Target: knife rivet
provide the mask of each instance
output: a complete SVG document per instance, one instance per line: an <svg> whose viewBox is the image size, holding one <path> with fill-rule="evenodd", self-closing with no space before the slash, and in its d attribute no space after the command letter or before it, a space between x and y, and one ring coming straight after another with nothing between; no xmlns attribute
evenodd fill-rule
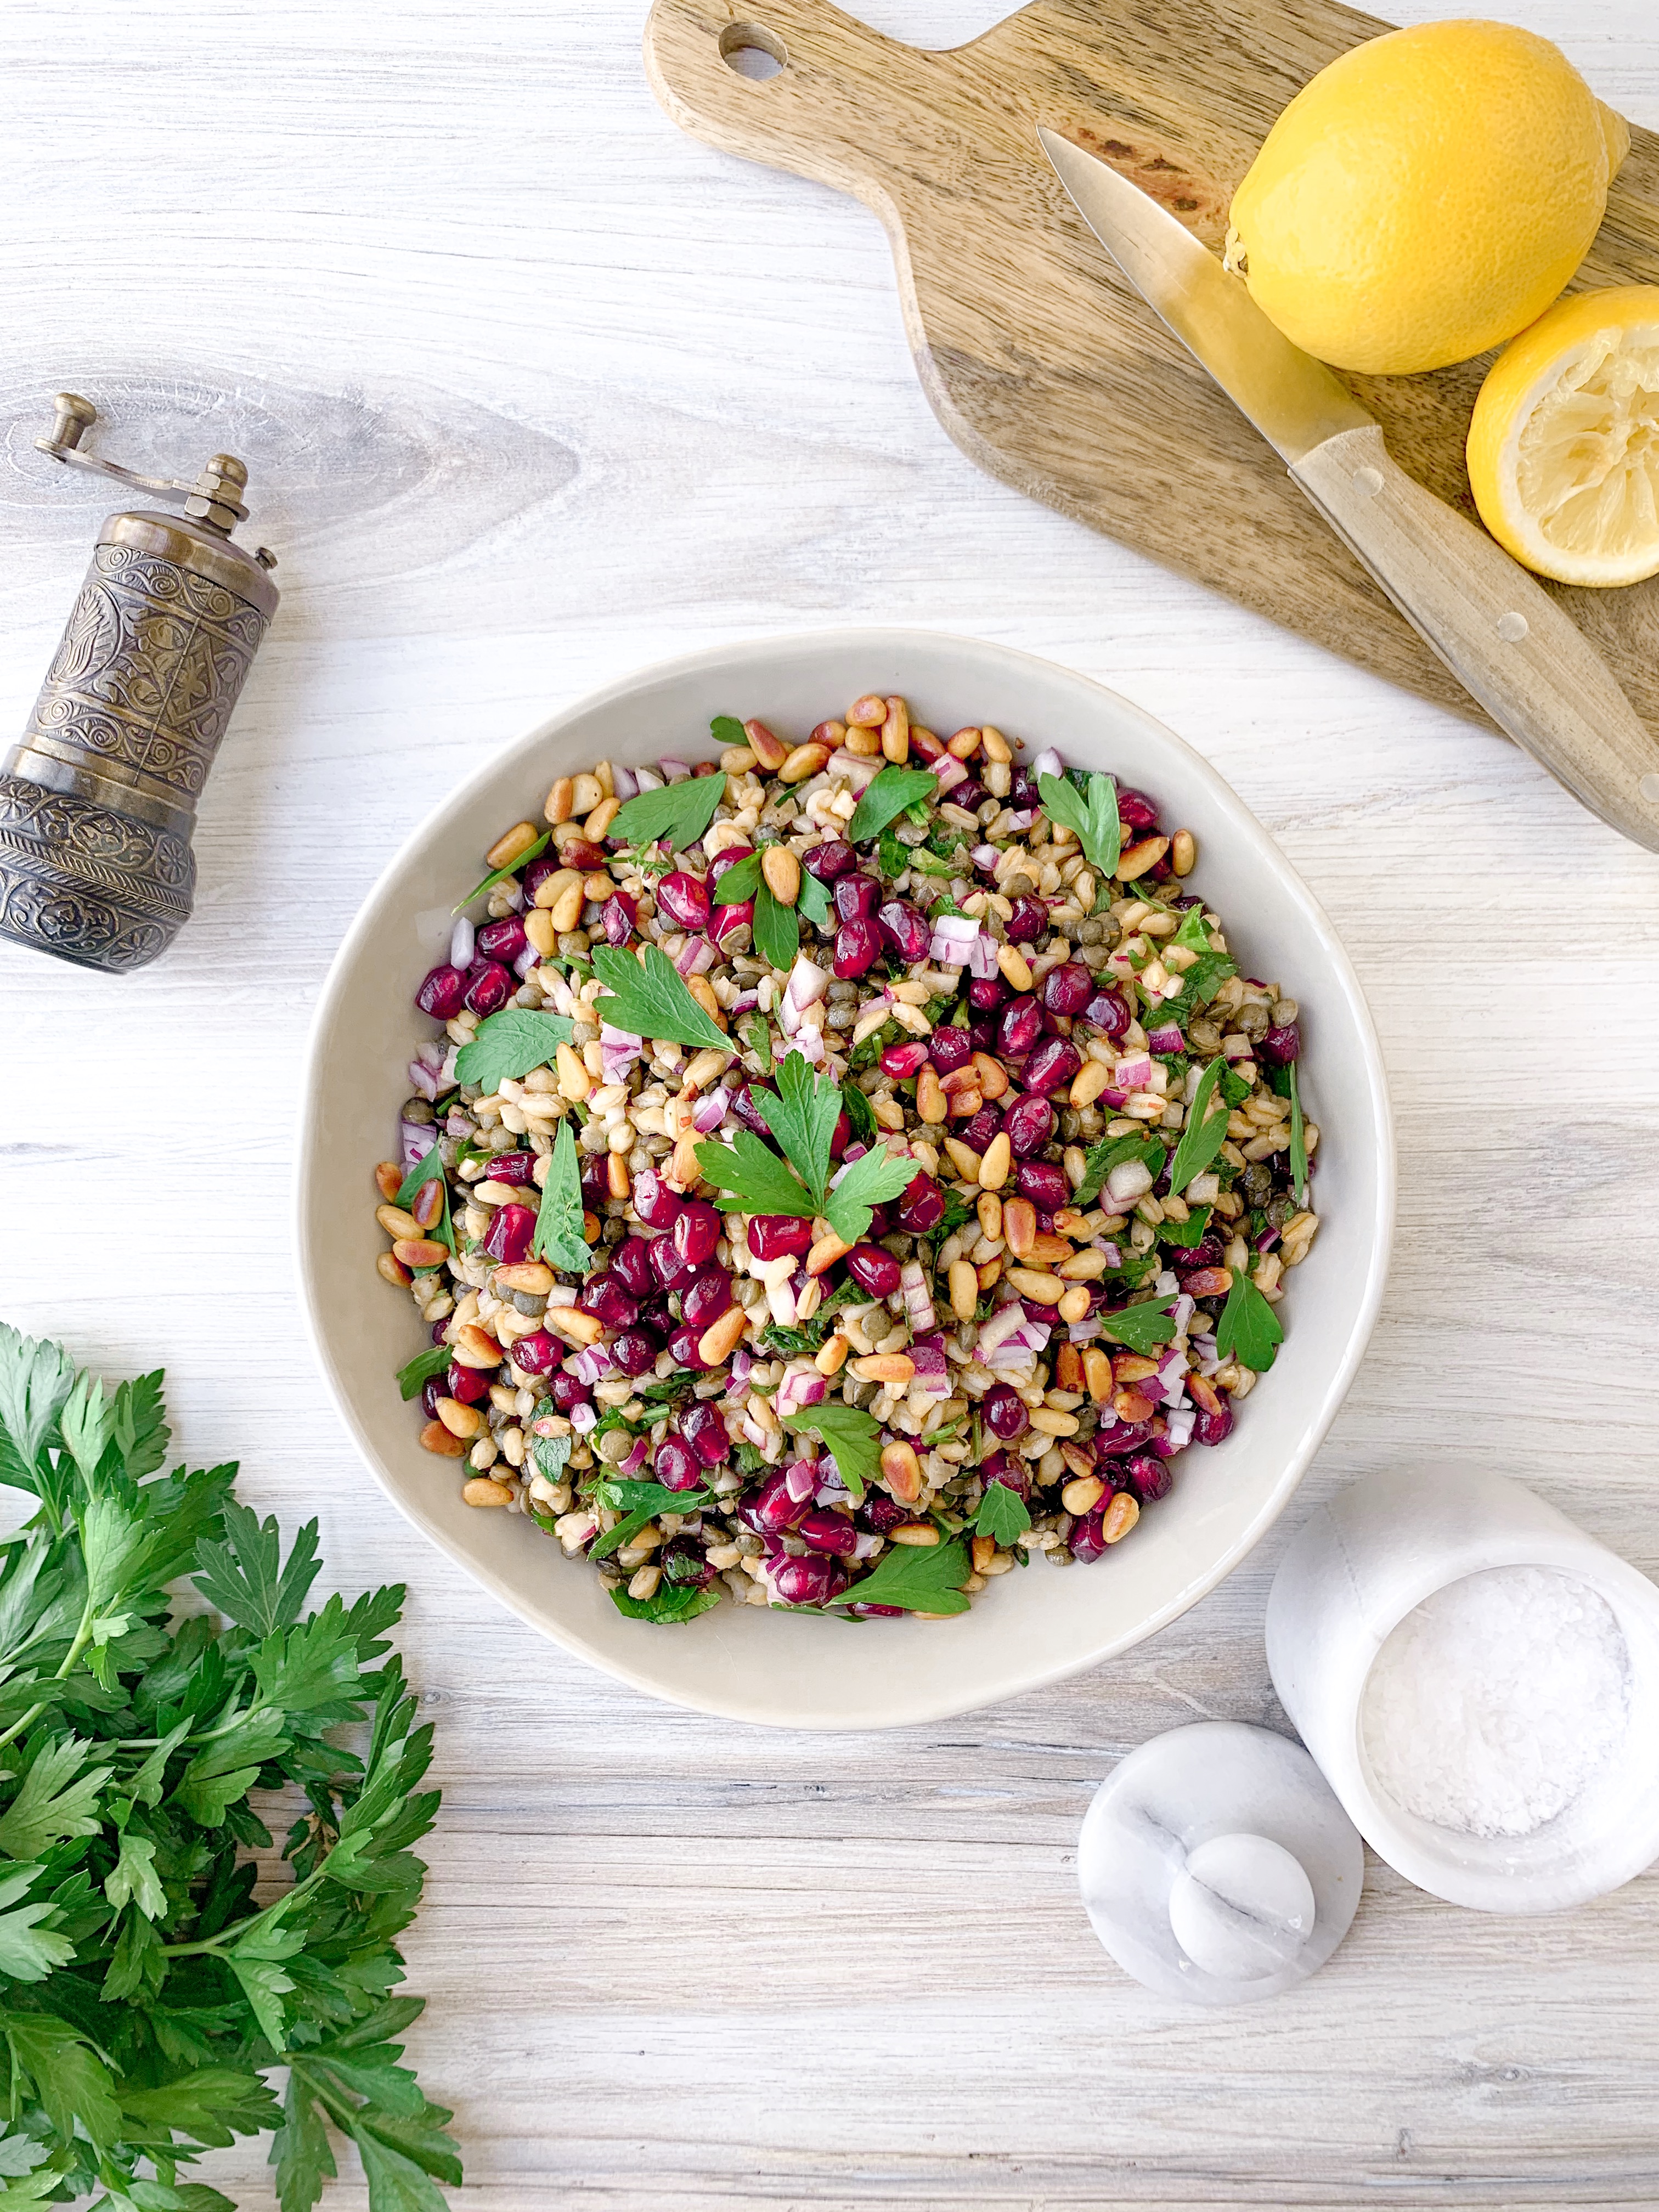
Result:
<svg viewBox="0 0 1659 2212"><path fill-rule="evenodd" d="M1352 481L1353 489L1363 497L1369 498L1376 496L1383 489L1383 478L1382 473L1374 467L1365 466L1354 472Z"/></svg>
<svg viewBox="0 0 1659 2212"><path fill-rule="evenodd" d="M1496 625L1498 636L1504 642L1513 644L1519 643L1528 635L1529 626L1526 616L1516 611L1509 611L1500 616Z"/></svg>
<svg viewBox="0 0 1659 2212"><path fill-rule="evenodd" d="M1659 805L1659 773L1649 773L1642 777L1638 787L1640 796L1650 803Z"/></svg>

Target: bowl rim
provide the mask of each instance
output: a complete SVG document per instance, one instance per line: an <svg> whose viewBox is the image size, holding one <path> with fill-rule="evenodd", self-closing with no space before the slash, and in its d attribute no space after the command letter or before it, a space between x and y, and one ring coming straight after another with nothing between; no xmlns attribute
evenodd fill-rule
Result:
<svg viewBox="0 0 1659 2212"><path fill-rule="evenodd" d="M646 1695L694 1711L755 1724L825 1734L927 1724L1039 1690L1103 1664L1157 1634L1214 1589L1253 1550L1290 1503L1346 1397L1376 1326L1391 1260L1396 1205L1396 1136L1380 1041L1358 975L1334 927L1307 884L1221 772L1166 723L1110 687L1064 665L1002 642L908 624L854 623L739 638L640 665L586 692L498 747L438 800L404 838L363 896L330 963L315 1005L301 1064L291 1205L295 1259L306 1332L337 1413L380 1487L403 1516L514 1615L565 1650ZM322 1047L337 1000L372 935L380 900L440 822L568 726L637 691L698 675L739 659L752 668L805 651L941 650L1054 676L1099 697L1118 718L1139 721L1210 783L1232 830L1276 872L1301 912L1354 1019L1364 1066L1368 1104L1380 1142L1368 1269L1348 1340L1279 1478L1229 1547L1135 1626L1065 1659L1012 1669L992 1695L953 1693L943 1674L934 1695L898 1691L891 1717L847 1719L768 1712L757 1697L709 1694L690 1683L667 1688L658 1676L595 1649L584 1637L520 1598L489 1566L458 1548L383 1465L330 1343L318 1297L320 1274L305 1204L319 1129Z"/></svg>

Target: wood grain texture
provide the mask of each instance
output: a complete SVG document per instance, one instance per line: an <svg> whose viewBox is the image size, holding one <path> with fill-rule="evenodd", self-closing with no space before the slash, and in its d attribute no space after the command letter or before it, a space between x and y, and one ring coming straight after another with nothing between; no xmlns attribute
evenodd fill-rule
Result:
<svg viewBox="0 0 1659 2212"><path fill-rule="evenodd" d="M198 913L165 961L118 984L0 949L0 1310L118 1374L161 1364L191 1462L240 1455L247 1498L292 1524L315 1512L332 1583L408 1582L407 1658L434 1719L445 1804L410 1972L434 2002L410 2041L430 2093L456 2107L477 2212L1033 2211L1033 2207L1651 2204L1659 2195L1659 1875L1555 1923L1491 1921L1435 1903L1372 1863L1354 1931L1316 1981L1261 2012L1198 2017L1144 1997L1097 1948L1077 1900L1072 1853L1087 1797L1121 1751L1187 1717L1280 1718L1261 1651L1267 1583L1305 1507L1359 1474L1477 1455L1517 1474L1649 1572L1659 1571L1659 1392L1654 1356L1659 872L1509 746L979 473L942 434L915 386L881 228L852 200L710 150L661 117L638 64L642 0L13 0L0 40L0 726L20 729L82 575L102 506L30 447L52 391L72 385L108 411L111 452L169 471L223 446L250 462L252 535L278 550L283 599L205 795ZM842 1740L764 1735L650 1705L538 1641L459 1577L394 1515L354 1455L304 1346L291 1278L289 1192L299 1054L327 959L389 853L480 756L580 693L657 656L722 638L883 617L1005 639L1111 683L1197 743L1273 830L1334 916L1378 1018L1399 1117L1402 1201L1389 1299L1357 1385L1281 1530L1193 1613L1098 1674L938 1729ZM1625 113L1659 125L1659 20L1642 0L1514 0ZM895 38L951 46L986 27L986 0L869 0ZM209 2162L249 2212L270 2212L270 2179L255 2146Z"/></svg>
<svg viewBox="0 0 1659 2212"><path fill-rule="evenodd" d="M726 150L785 167L856 195L880 216L892 243L907 329L924 390L962 450L996 477L1462 714L1481 712L1304 499L1279 459L1129 285L1078 216L1036 143L1039 123L1104 157L1219 252L1231 197L1279 111L1319 68L1389 25L1328 0L1036 0L968 45L940 53L882 36L821 0L655 0L645 52L653 88L673 119ZM1409 474L1474 519L1462 447L1487 356L1425 376L1346 380L1382 425L1391 454ZM1547 585L1609 663L1647 726L1659 738L1659 579L1614 593ZM1638 128L1599 236L1572 289L1659 280L1659 139ZM781 74L753 82L726 65L720 40L734 20L751 19L787 58Z"/></svg>

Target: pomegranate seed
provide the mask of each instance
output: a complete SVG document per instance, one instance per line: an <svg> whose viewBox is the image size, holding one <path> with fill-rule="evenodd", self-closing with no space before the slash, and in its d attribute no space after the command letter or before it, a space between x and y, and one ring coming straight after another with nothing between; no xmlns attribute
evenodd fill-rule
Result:
<svg viewBox="0 0 1659 2212"><path fill-rule="evenodd" d="M832 1160L840 1160L851 1138L852 1129L850 1117L844 1108L839 1113L831 1135L830 1148Z"/></svg>
<svg viewBox="0 0 1659 2212"><path fill-rule="evenodd" d="M837 839L829 839L812 848L802 857L802 866L822 882L830 883L843 876L856 865L856 853L851 843Z"/></svg>
<svg viewBox="0 0 1659 2212"><path fill-rule="evenodd" d="M998 1032L1000 1054L1008 1058L1022 1058L1036 1048L1042 1032L1042 1011L1039 1000L1029 993L1014 998L1001 1013Z"/></svg>
<svg viewBox="0 0 1659 2212"><path fill-rule="evenodd" d="M682 869L664 876L659 882L655 894L658 908L663 917L678 929L700 932L707 927L711 912L708 887L700 878Z"/></svg>
<svg viewBox="0 0 1659 2212"><path fill-rule="evenodd" d="M885 1495L872 1492L857 1509L856 1517L859 1524L870 1533L884 1534L913 1518L913 1509Z"/></svg>
<svg viewBox="0 0 1659 2212"><path fill-rule="evenodd" d="M845 1255L844 1264L855 1282L872 1296L885 1298L899 1289L901 1279L901 1262L878 1245L865 1243L855 1246Z"/></svg>
<svg viewBox="0 0 1659 2212"><path fill-rule="evenodd" d="M521 880L523 891L526 905L533 903L536 892L543 882L559 872L567 865L562 858L544 855L531 862L525 870Z"/></svg>
<svg viewBox="0 0 1659 2212"><path fill-rule="evenodd" d="M476 962L467 972L464 1005L483 1018L501 1009L516 987L508 969L494 962Z"/></svg>
<svg viewBox="0 0 1659 2212"><path fill-rule="evenodd" d="M610 1273L634 1298L642 1300L653 1296L659 1286L652 1262L649 1241L632 1235L615 1249Z"/></svg>
<svg viewBox="0 0 1659 2212"><path fill-rule="evenodd" d="M635 1214L646 1225L661 1230L672 1229L684 1201L666 1184L659 1171L643 1169L633 1178L632 1201Z"/></svg>
<svg viewBox="0 0 1659 2212"><path fill-rule="evenodd" d="M1066 962L1051 970L1042 981L1042 995L1044 1006L1052 1013L1069 1017L1081 1014L1093 994L1093 980L1088 969L1079 963Z"/></svg>
<svg viewBox="0 0 1659 2212"><path fill-rule="evenodd" d="M791 1216L758 1216L750 1218L748 1229L748 1245L752 1256L764 1263L787 1254L801 1254L810 1250L812 1242L812 1224L810 1219Z"/></svg>
<svg viewBox="0 0 1659 2212"><path fill-rule="evenodd" d="M1029 1498L1031 1480L1029 1464L1020 1456L1001 1449L992 1454L981 1462L979 1471L987 1486L995 1481L1008 1488L1023 1499Z"/></svg>
<svg viewBox="0 0 1659 2212"><path fill-rule="evenodd" d="M779 1600L788 1604L824 1604L842 1594L850 1580L846 1570L837 1561L815 1553L805 1557L788 1558L772 1577L772 1586Z"/></svg>
<svg viewBox="0 0 1659 2212"><path fill-rule="evenodd" d="M1027 1093L1006 1111L1004 1126L1014 1156L1022 1159L1042 1150L1051 1139L1054 1125L1054 1112L1047 1097L1038 1093Z"/></svg>
<svg viewBox="0 0 1659 2212"><path fill-rule="evenodd" d="M585 1388L576 1383L577 1395L563 1404L559 1396L560 1382L574 1382L574 1379L553 1373L567 1353L567 1346L544 1330L536 1330L518 1340L511 1352L512 1361L524 1374L535 1376L546 1375L552 1376L555 1401L565 1412L588 1395Z"/></svg>
<svg viewBox="0 0 1659 2212"><path fill-rule="evenodd" d="M933 1064L941 1074L951 1073L965 1066L975 1048L966 1027L957 1024L948 1024L935 1030L931 1042L931 1053Z"/></svg>
<svg viewBox="0 0 1659 2212"><path fill-rule="evenodd" d="M1222 1262L1224 1249L1220 1238L1207 1233L1194 1246L1171 1248L1168 1254L1169 1264L1178 1277L1219 1267Z"/></svg>
<svg viewBox="0 0 1659 2212"><path fill-rule="evenodd" d="M693 1538L678 1534L655 1554L666 1581L678 1587L704 1588L712 1581L716 1571Z"/></svg>
<svg viewBox="0 0 1659 2212"><path fill-rule="evenodd" d="M738 1507L738 1517L753 1532L764 1535L778 1535L793 1528L811 1509L811 1499L797 1501L789 1496L785 1473L781 1469L769 1475L759 1487L745 1493Z"/></svg>
<svg viewBox="0 0 1659 2212"><path fill-rule="evenodd" d="M893 899L881 906L877 918L883 939L898 957L908 964L923 960L927 955L931 938L930 927L916 908L905 900Z"/></svg>
<svg viewBox="0 0 1659 2212"><path fill-rule="evenodd" d="M1270 1028L1256 1048L1260 1056L1273 1065L1285 1066L1295 1061L1299 1056L1300 1044L1298 1024L1293 1023Z"/></svg>
<svg viewBox="0 0 1659 2212"><path fill-rule="evenodd" d="M1120 788L1117 797L1119 817L1125 827L1140 835L1156 829L1158 819L1158 811L1153 801L1145 794L1133 789Z"/></svg>
<svg viewBox="0 0 1659 2212"><path fill-rule="evenodd" d="M732 1303L732 1280L721 1268L705 1268L682 1292L682 1315L684 1324L702 1334Z"/></svg>
<svg viewBox="0 0 1659 2212"><path fill-rule="evenodd" d="M423 1012L440 1020L447 1020L460 1011L465 1001L466 979L459 970L446 963L429 970L416 994L416 1004Z"/></svg>
<svg viewBox="0 0 1659 2212"><path fill-rule="evenodd" d="M1083 1010L1082 1018L1101 1030L1109 1038L1116 1039L1125 1035L1132 1018L1127 1002L1115 989L1103 988L1091 998Z"/></svg>
<svg viewBox="0 0 1659 2212"><path fill-rule="evenodd" d="M700 1486L702 1475L702 1462L690 1443L680 1435L671 1430L656 1449L651 1465L654 1478L672 1491L689 1491Z"/></svg>
<svg viewBox="0 0 1659 2212"><path fill-rule="evenodd" d="M1003 1383L994 1386L981 1401L984 1418L992 1432L1005 1443L1013 1443L1025 1433L1030 1425L1028 1410L1020 1396L1011 1386Z"/></svg>
<svg viewBox="0 0 1659 2212"><path fill-rule="evenodd" d="M516 1265L528 1257L537 1216L530 1208L510 1202L497 1209L483 1240L483 1249L489 1256L502 1265Z"/></svg>
<svg viewBox="0 0 1659 2212"><path fill-rule="evenodd" d="M817 1552L845 1557L851 1557L856 1552L857 1531L853 1522L842 1515L827 1510L816 1510L807 1513L795 1532Z"/></svg>
<svg viewBox="0 0 1659 2212"><path fill-rule="evenodd" d="M693 1328L681 1327L670 1335L667 1347L677 1366L689 1371L707 1371L711 1364L702 1358L698 1348L702 1332Z"/></svg>
<svg viewBox="0 0 1659 2212"><path fill-rule="evenodd" d="M881 885L875 878L861 874L843 877L836 882L832 896L836 919L842 922L866 918L873 915L881 902Z"/></svg>
<svg viewBox="0 0 1659 2212"><path fill-rule="evenodd" d="M945 1200L937 1182L924 1172L919 1173L908 1186L896 1203L901 1228L911 1235L925 1235L936 1226L945 1213Z"/></svg>
<svg viewBox="0 0 1659 2212"><path fill-rule="evenodd" d="M696 1402L683 1414L680 1427L704 1464L711 1467L723 1463L731 1455L732 1443L724 1421L712 1404Z"/></svg>
<svg viewBox="0 0 1659 2212"><path fill-rule="evenodd" d="M1224 1403L1218 1413L1200 1410L1193 1428L1193 1440L1199 1444L1211 1446L1221 1443L1231 1431L1233 1419L1231 1405Z"/></svg>
<svg viewBox="0 0 1659 2212"><path fill-rule="evenodd" d="M432 1376L423 1384L420 1395L420 1403L422 1410L429 1419L438 1419L438 1401L446 1395L454 1395L453 1391L447 1391L446 1384L435 1376ZM486 1393L489 1386L487 1378L482 1377ZM476 1370L461 1370L461 1373L471 1374ZM453 1368L450 1371L452 1377L457 1370Z"/></svg>
<svg viewBox="0 0 1659 2212"><path fill-rule="evenodd" d="M754 848L745 844L725 848L714 859L711 865L710 881L717 885L731 867L752 856Z"/></svg>
<svg viewBox="0 0 1659 2212"><path fill-rule="evenodd" d="M1070 1539L1070 1548L1073 1557L1080 1562L1091 1563L1103 1557L1108 1549L1103 1534L1104 1504L1079 1519L1073 1525Z"/></svg>
<svg viewBox="0 0 1659 2212"><path fill-rule="evenodd" d="M1020 1161L1015 1171L1016 1188L1020 1195L1030 1200L1033 1204L1052 1212L1069 1202L1069 1188L1062 1169L1054 1164L1027 1159Z"/></svg>
<svg viewBox="0 0 1659 2212"><path fill-rule="evenodd" d="M715 944L724 948L727 939L741 928L752 928L756 902L750 900L715 906L708 933Z"/></svg>
<svg viewBox="0 0 1659 2212"><path fill-rule="evenodd" d="M747 1084L734 1093L732 1103L732 1109L742 1122L753 1132L764 1137L769 1135L769 1128L756 1105L756 1093L775 1096L775 1087L769 1083Z"/></svg>
<svg viewBox="0 0 1659 2212"><path fill-rule="evenodd" d="M605 903L602 910L601 923L607 942L613 946L624 945L630 940L637 924L637 901L628 894L617 890Z"/></svg>
<svg viewBox="0 0 1659 2212"><path fill-rule="evenodd" d="M988 794L982 784L970 779L954 786L947 795L948 803L975 813L984 802Z"/></svg>
<svg viewBox="0 0 1659 2212"><path fill-rule="evenodd" d="M515 1185L526 1186L533 1184L535 1155L531 1152L506 1152L493 1156L489 1163L489 1179Z"/></svg>
<svg viewBox="0 0 1659 2212"><path fill-rule="evenodd" d="M929 1047L919 1039L887 1048L881 1055L880 1065L884 1073L898 1081L915 1076L929 1057Z"/></svg>
<svg viewBox="0 0 1659 2212"><path fill-rule="evenodd" d="M626 1329L631 1328L639 1316L639 1300L630 1294L613 1272L588 1280L579 1297L578 1304L608 1329Z"/></svg>
<svg viewBox="0 0 1659 2212"><path fill-rule="evenodd" d="M623 1374L633 1377L645 1374L654 1367L659 1348L656 1340L643 1328L634 1327L626 1328L617 1334L609 1347L611 1358Z"/></svg>
<svg viewBox="0 0 1659 2212"><path fill-rule="evenodd" d="M555 1407L562 1413L568 1413L577 1407L588 1401L591 1389L574 1375L562 1370L556 1373L548 1369L538 1367L526 1371L550 1373L550 1395ZM514 1350L516 1362L523 1368L526 1346L534 1344L536 1338L527 1337L520 1340ZM542 1340L550 1346L554 1340L541 1332ZM555 1358L562 1354L563 1346L557 1346Z"/></svg>
<svg viewBox="0 0 1659 2212"><path fill-rule="evenodd" d="M686 1261L677 1249L671 1234L657 1237L650 1246L652 1263L659 1282L665 1291L682 1289L691 1281L696 1272L696 1267Z"/></svg>
<svg viewBox="0 0 1659 2212"><path fill-rule="evenodd" d="M1038 897L1021 896L1013 902L1012 911L1005 926L1006 939L1011 943L1034 942L1045 933L1048 926L1048 910L1045 902Z"/></svg>
<svg viewBox="0 0 1659 2212"><path fill-rule="evenodd" d="M527 940L524 923L515 913L499 919L479 929L476 934L476 948L478 955L510 965L525 949Z"/></svg>
<svg viewBox="0 0 1659 2212"><path fill-rule="evenodd" d="M1148 1420L1131 1423L1120 1421L1111 1431L1100 1432L1095 1440L1097 1453L1101 1458L1115 1459L1140 1451L1152 1437L1152 1422Z"/></svg>
<svg viewBox="0 0 1659 2212"><path fill-rule="evenodd" d="M696 1200L686 1203L671 1231L675 1249L682 1260L693 1267L700 1267L712 1257L720 1236L721 1218L717 1208L708 1200Z"/></svg>
<svg viewBox="0 0 1659 2212"><path fill-rule="evenodd" d="M1010 997L1009 988L1000 975L985 978L971 977L969 986L969 1003L976 1012L989 1013L1002 1006ZM988 1048L988 1030L987 1043L973 1042L973 1049ZM969 1024L970 1042L974 1040L976 1024Z"/></svg>
<svg viewBox="0 0 1659 2212"><path fill-rule="evenodd" d="M874 919L864 917L843 921L836 934L833 957L833 971L837 979L848 980L862 975L872 967L882 951L882 934Z"/></svg>
<svg viewBox="0 0 1659 2212"><path fill-rule="evenodd" d="M1032 1052L1025 1067L1024 1079L1030 1091L1047 1093L1071 1082L1081 1067L1081 1056L1068 1040L1058 1036L1047 1038Z"/></svg>
<svg viewBox="0 0 1659 2212"><path fill-rule="evenodd" d="M1002 1130L1002 1115L1000 1109L993 1104L982 1107L967 1121L962 1130L960 1140L981 1157Z"/></svg>
<svg viewBox="0 0 1659 2212"><path fill-rule="evenodd" d="M1010 800L1013 808L1035 808L1042 803L1038 781L1027 771L1016 768L1011 783Z"/></svg>
<svg viewBox="0 0 1659 2212"><path fill-rule="evenodd" d="M441 1393L465 1403L475 1403L487 1396L491 1383L488 1370L465 1366L455 1362L448 1368Z"/></svg>

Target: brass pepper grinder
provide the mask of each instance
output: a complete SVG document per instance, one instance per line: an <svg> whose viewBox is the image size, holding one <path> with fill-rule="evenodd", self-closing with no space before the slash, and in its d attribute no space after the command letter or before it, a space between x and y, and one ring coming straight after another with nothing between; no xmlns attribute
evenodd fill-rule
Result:
<svg viewBox="0 0 1659 2212"><path fill-rule="evenodd" d="M197 801L279 594L269 574L276 557L261 546L252 556L231 541L230 531L245 518L246 466L230 454L214 455L193 483L145 477L79 447L97 413L83 398L58 394L52 434L35 443L56 459L180 504L184 518L141 510L116 513L104 521L88 574L22 738L0 769L0 935L82 966L118 974L149 963L167 947L191 912L196 866L190 843Z"/></svg>

